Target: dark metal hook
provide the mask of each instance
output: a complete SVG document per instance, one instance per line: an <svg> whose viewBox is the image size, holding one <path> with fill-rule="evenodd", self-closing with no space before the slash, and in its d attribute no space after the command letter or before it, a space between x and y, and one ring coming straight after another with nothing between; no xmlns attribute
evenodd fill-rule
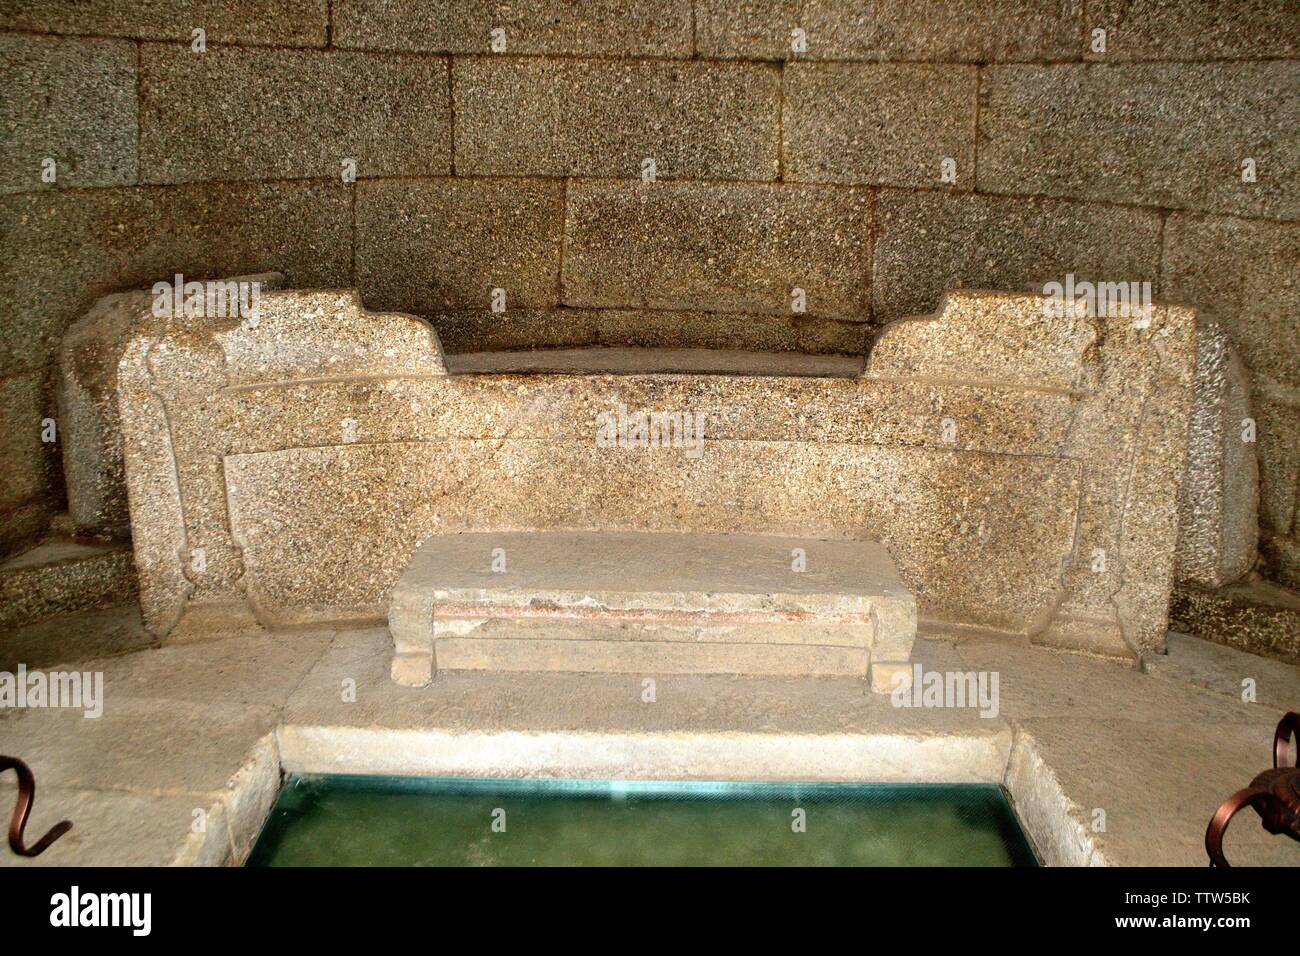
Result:
<svg viewBox="0 0 1300 956"><path fill-rule="evenodd" d="M1300 771L1295 764L1285 765L1289 741L1300 743L1300 714L1289 712L1278 723L1273 740L1273 768L1258 775L1249 786L1233 794L1215 812L1206 830L1205 847L1212 867L1229 867L1222 850L1222 842L1229 823L1237 812L1249 805L1259 814L1263 828L1271 834L1284 834L1300 841Z"/></svg>
<svg viewBox="0 0 1300 956"><path fill-rule="evenodd" d="M9 846L15 854L26 857L35 857L42 853L54 842L72 828L72 823L65 820L55 825L30 848L24 845L24 830L35 798L35 782L33 773L23 761L15 757L0 755L0 773L8 769L14 769L18 777L19 789L17 801L9 823L8 838Z"/></svg>

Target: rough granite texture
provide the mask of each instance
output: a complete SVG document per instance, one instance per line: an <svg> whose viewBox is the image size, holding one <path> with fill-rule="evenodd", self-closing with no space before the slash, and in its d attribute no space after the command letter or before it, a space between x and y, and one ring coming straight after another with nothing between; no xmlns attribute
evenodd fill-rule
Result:
<svg viewBox="0 0 1300 956"><path fill-rule="evenodd" d="M1295 593L1262 581L1248 580L1217 590L1207 590L1191 585L1179 585L1173 592L1170 610L1170 622L1173 629L1221 644L1300 665L1300 598Z"/></svg>
<svg viewBox="0 0 1300 956"><path fill-rule="evenodd" d="M22 195L0 198L0 239L13 253L0 264L0 301L6 303L6 335L0 338L0 374L42 366L52 361L64 331L106 293L137 288L180 271L190 280L281 270L294 285L331 287L348 284L350 265L349 196L341 183L224 183L141 189L118 188ZM161 221L171 225L163 231L156 227Z"/></svg>
<svg viewBox="0 0 1300 956"><path fill-rule="evenodd" d="M1107 30L1107 45L1104 54L1085 50L1085 60L1233 59L1294 58L1300 54L1300 20L1289 0L1239 0L1230 4L1212 0L1085 0L1085 21L1089 29L1097 27Z"/></svg>
<svg viewBox="0 0 1300 956"><path fill-rule="evenodd" d="M0 153L0 192L127 184L136 180L136 49L130 42L95 39L64 40L0 34L0 124L4 132ZM55 160L56 183L46 183L42 177L45 159Z"/></svg>
<svg viewBox="0 0 1300 956"><path fill-rule="evenodd" d="M869 314L871 193L865 190L789 185L664 183L650 185L586 181L569 184L565 227L564 304L582 307L704 308L790 315L793 288L805 289L807 316L865 320Z"/></svg>
<svg viewBox="0 0 1300 956"><path fill-rule="evenodd" d="M514 175L643 177L642 161L653 158L656 178L772 180L778 176L781 76L775 66L754 64L722 64L493 57L458 59L452 67L456 132L456 171L458 175Z"/></svg>
<svg viewBox="0 0 1300 956"><path fill-rule="evenodd" d="M375 308L398 308L415 312L468 307L491 308L493 288L505 289L507 309L548 308L559 304L560 251L564 221L563 183L540 179L503 178L499 179L435 179L358 183L356 198L356 281L367 304Z"/></svg>
<svg viewBox="0 0 1300 956"><path fill-rule="evenodd" d="M1182 488L1179 517L1178 581L1212 589L1234 582L1252 570L1257 559L1258 533L1259 475L1254 442L1245 441L1243 431L1250 417L1248 378L1219 323L1203 314L1198 320L1198 353L1192 416L1188 442L1188 465Z"/></svg>
<svg viewBox="0 0 1300 956"><path fill-rule="evenodd" d="M203 27L209 43L239 43L323 47L326 42L329 0L39 0L3 0L0 4L0 28L57 33L95 34L190 43L192 29Z"/></svg>
<svg viewBox="0 0 1300 956"><path fill-rule="evenodd" d="M451 137L447 63L437 58L316 51L215 49L197 56L184 46L146 44L142 47L140 86L140 168L142 182L170 183L212 179L306 178L315 177L341 179L344 159L354 160L356 177L445 174L451 169Z"/></svg>
<svg viewBox="0 0 1300 956"><path fill-rule="evenodd" d="M0 565L0 626L10 627L65 613L120 604L132 600L136 591L136 575L130 546L122 543L82 543L74 540L54 538Z"/></svg>
<svg viewBox="0 0 1300 956"><path fill-rule="evenodd" d="M1065 283L1070 273L1079 281L1152 282L1154 295L1160 296L1160 216L1146 211L1060 201L881 189L878 197L873 265L874 319L881 323L934 310L946 290L964 287L1042 292L1045 282Z"/></svg>
<svg viewBox="0 0 1300 956"><path fill-rule="evenodd" d="M1042 296L965 293L950 296L938 317L893 325L860 379L491 374L446 376L437 340L419 319L364 314L346 294L269 293L267 314L256 328L150 329L137 336L122 364L122 414L134 538L146 621L161 634L190 606L240 605L268 623L375 619L418 541L435 531L551 528L761 533L879 539L894 558L924 617L1032 635L1034 640L1128 661L1161 648L1176 540L1176 515L1195 360L1194 321L1187 309L1157 308L1147 330L1109 319L1105 334L1045 317ZM593 442L595 414L618 408L700 411L710 423L698 458L676 449L601 448ZM1038 362L1024 379L1008 382L1007 367L1016 344ZM312 335L325 302L337 318L331 335ZM292 340L293 365L267 372L263 365L286 350ZM952 354L972 356L955 381ZM1008 487L1035 488L1035 494L1006 495ZM1110 556L1097 568L1098 547Z"/></svg>
<svg viewBox="0 0 1300 956"><path fill-rule="evenodd" d="M78 533L129 537L130 529L118 407L118 364L134 335L150 319L155 298L151 290L141 290L105 296L67 331L59 351L58 404L63 468L70 522ZM278 272L228 278L218 280L224 283L256 283L261 293L280 288L284 278Z"/></svg>
<svg viewBox="0 0 1300 956"><path fill-rule="evenodd" d="M1256 450L1259 472L1259 516L1266 567L1274 579L1300 588L1300 548L1295 527L1300 471L1300 356L1294 346L1300 305L1300 284L1295 265L1300 259L1300 228L1294 224L1251 222L1215 217L1173 215L1167 223L1163 275L1169 297L1200 304L1205 313L1219 320L1246 367L1252 387L1251 414L1256 420Z"/></svg>
<svg viewBox="0 0 1300 956"><path fill-rule="evenodd" d="M977 187L992 192L1113 201L1275 219L1300 218L1300 105L1293 93L1300 81L1300 65L1291 60L1253 63L1032 65L991 66L981 73ZM1257 182L1243 183L1239 164L1248 157L1256 160Z"/></svg>
<svg viewBox="0 0 1300 956"><path fill-rule="evenodd" d="M865 354L866 335L892 319L930 312L948 287L1036 290L1069 274L1097 281L1153 281L1155 296L1216 316L1246 367L1259 437L1261 571L1300 587L1300 402L1295 362L1298 122L1295 89L1300 23L1289 0L1053 0L704 0L481 3L476 0L0 0L1 73L0 236L10 253L0 271L7 330L0 347L0 379L25 374L40 384L18 419L55 415L53 364L60 335L100 297L179 270L199 278L278 269L297 287L360 286L369 306L425 315L483 309L484 322L454 320L447 330L454 351L569 345L794 349ZM0 554L41 537L63 503L55 448L27 444L11 464L18 479L40 478L33 495L0 510ZM584 202L583 190L636 184L627 159L654 146L662 185L699 189L676 209L655 204L645 220L625 201ZM783 139L779 178L827 177L827 202L788 218L764 183ZM456 74L477 76L478 109L453 112ZM60 179L52 188L30 175L46 150L60 153ZM956 185L931 180L933 151L958 160ZM360 186L339 182L343 149L358 154ZM811 311L790 310L792 275L803 281ZM977 106L957 95L972 73L981 81ZM506 289L507 313L487 313L489 294ZM623 179L619 184L541 178L566 174ZM151 177L223 180L161 188ZM1088 49L1095 26L1108 30L1105 53ZM196 26L207 31L207 52L189 47ZM1243 159L1255 161L1257 182L1241 181ZM806 53L790 49L795 26L807 37ZM491 32L505 30L505 52L492 52ZM836 204L867 207L848 216Z"/></svg>
<svg viewBox="0 0 1300 956"><path fill-rule="evenodd" d="M955 161L955 188L974 188L976 72L972 67L946 65L805 63L785 67L782 112L782 162L785 179L793 181L928 187L941 185L941 166L947 158Z"/></svg>
<svg viewBox="0 0 1300 956"><path fill-rule="evenodd" d="M40 494L45 483L45 453L42 440L42 422L36 411L43 383L38 375L24 374L0 379L0 458L5 464L0 470L0 511L8 511L19 507Z"/></svg>
<svg viewBox="0 0 1300 956"><path fill-rule="evenodd" d="M697 5L697 46L701 55L765 59L912 60L974 62L1080 58L1079 28L1080 0L1046 3L1023 0L815 0L701 0ZM807 32L808 53L791 54L791 30L798 25Z"/></svg>
<svg viewBox="0 0 1300 956"><path fill-rule="evenodd" d="M472 0L334 0L333 9L335 44L347 48L488 54L494 28L505 29L506 53L517 54L677 57L690 56L692 4L687 0L665 0L651 4L622 0L585 0L581 3L558 4L544 0L526 0L505 6Z"/></svg>

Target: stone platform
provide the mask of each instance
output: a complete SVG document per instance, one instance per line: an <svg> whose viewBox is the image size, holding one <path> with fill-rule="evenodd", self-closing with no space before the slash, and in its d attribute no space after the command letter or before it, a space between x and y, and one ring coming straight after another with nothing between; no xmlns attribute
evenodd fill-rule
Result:
<svg viewBox="0 0 1300 956"><path fill-rule="evenodd" d="M1218 803L1271 763L1272 730L1283 711L1300 707L1298 669L1193 638L1171 638L1158 672L1146 673L1029 645L1026 640L921 632L912 657L927 672L1000 673L997 714L982 717L976 708L896 706L890 695L868 694L858 678L665 675L649 700L637 675L461 671L444 674L427 689L404 688L390 680L392 641L387 628L212 633L208 639L153 646L136 607L53 618L12 631L0 653L0 671L27 666L103 673L105 710L97 720L67 709L0 709L0 748L29 762L39 788L28 831L38 835L65 818L75 827L40 857L29 861L0 850L0 866L234 864L244 860L275 797L282 772L605 779L1001 783L1045 864L1206 866L1203 832ZM1266 834L1248 810L1229 828L1225 850L1234 865L1300 866L1300 844ZM0 775L0 800L12 807L14 774ZM1242 702L1243 679L1257 686L1257 703Z"/></svg>
<svg viewBox="0 0 1300 956"><path fill-rule="evenodd" d="M629 673L703 673L866 676L870 668L874 690L889 691L896 676L909 677L908 657L916 629L916 604L885 549L876 542L753 535L557 531L442 534L424 539L390 597L389 622L395 645L392 678L408 686L424 686L438 670L519 670Z"/></svg>

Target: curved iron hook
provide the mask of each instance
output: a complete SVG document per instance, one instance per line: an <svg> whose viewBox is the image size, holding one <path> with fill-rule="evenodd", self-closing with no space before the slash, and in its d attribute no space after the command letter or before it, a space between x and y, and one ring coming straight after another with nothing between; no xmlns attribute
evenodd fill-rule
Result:
<svg viewBox="0 0 1300 956"><path fill-rule="evenodd" d="M24 845L24 830L35 798L35 780L31 769L19 758L0 755L0 773L8 769L14 769L18 777L19 790L16 804L10 820L8 835L9 846L15 854L26 857L35 857L45 851L49 846L72 828L71 821L62 821L53 827L30 848Z"/></svg>
<svg viewBox="0 0 1300 956"><path fill-rule="evenodd" d="M1300 714L1293 712L1288 712L1280 721L1276 729L1274 739L1274 769L1282 769L1288 766L1294 767L1300 764ZM1288 740L1296 742L1296 761L1289 765L1284 764Z"/></svg>
<svg viewBox="0 0 1300 956"><path fill-rule="evenodd" d="M1231 820L1235 814L1245 806L1254 804L1258 801L1268 799L1269 793L1253 788L1246 788L1236 792L1223 803L1214 814L1207 828L1205 839L1205 847L1212 867L1231 868L1222 850L1222 841Z"/></svg>

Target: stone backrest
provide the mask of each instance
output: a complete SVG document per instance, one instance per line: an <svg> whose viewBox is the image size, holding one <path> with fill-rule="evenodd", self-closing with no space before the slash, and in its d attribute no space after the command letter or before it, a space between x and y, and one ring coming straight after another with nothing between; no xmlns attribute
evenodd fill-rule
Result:
<svg viewBox="0 0 1300 956"><path fill-rule="evenodd" d="M119 366L120 409L133 536L146 622L161 634L197 606L245 606L264 624L378 620L418 541L433 532L548 529L719 532L870 538L885 543L926 620L1024 634L1045 643L1128 661L1163 646L1196 355L1196 323L1190 308L1154 307L1148 320L1052 316L1037 295L954 291L933 317L902 320L884 329L860 378L647 374L448 374L436 335L417 317L365 312L353 291L285 291L265 295L260 323L150 321L135 335ZM706 428L703 454L667 447L606 447L596 441L600 415L618 410L702 413Z"/></svg>

